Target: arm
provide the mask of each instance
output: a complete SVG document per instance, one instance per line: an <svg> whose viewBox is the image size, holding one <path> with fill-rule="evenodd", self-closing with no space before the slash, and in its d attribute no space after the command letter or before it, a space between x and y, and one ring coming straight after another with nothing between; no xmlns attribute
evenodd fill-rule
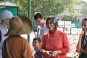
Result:
<svg viewBox="0 0 87 58"><path fill-rule="evenodd" d="M64 53L65 54L69 52L69 46L70 48L69 44L68 39L66 34L64 32L63 36L63 40L62 38L63 42L63 48L58 51L58 54Z"/></svg>
<svg viewBox="0 0 87 58"><path fill-rule="evenodd" d="M76 47L76 52L80 53L81 49L81 40L83 35L81 34L80 34L78 43Z"/></svg>
<svg viewBox="0 0 87 58"><path fill-rule="evenodd" d="M45 41L44 34L42 38L42 42L41 51L40 49L41 53L43 53L44 50L45 52Z"/></svg>
<svg viewBox="0 0 87 58"><path fill-rule="evenodd" d="M80 53L86 53L87 55L87 49L85 50L80 50Z"/></svg>
<svg viewBox="0 0 87 58"><path fill-rule="evenodd" d="M45 36L43 36L42 39L42 44L40 52L45 56L46 56L50 57L51 56L50 53L52 51L46 51L45 48L46 43L45 38Z"/></svg>

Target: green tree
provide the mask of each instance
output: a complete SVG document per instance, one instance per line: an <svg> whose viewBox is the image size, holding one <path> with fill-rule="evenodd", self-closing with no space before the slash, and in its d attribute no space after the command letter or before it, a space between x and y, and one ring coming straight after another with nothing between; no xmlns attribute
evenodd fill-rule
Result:
<svg viewBox="0 0 87 58"><path fill-rule="evenodd" d="M67 21L76 22L76 19L72 16L65 16L61 19L64 21Z"/></svg>
<svg viewBox="0 0 87 58"><path fill-rule="evenodd" d="M56 15L61 13L65 10L63 9L67 9L70 13L74 13L74 11L72 10L74 10L72 6L73 6L80 3L82 1L80 0L36 0L34 1L32 0L31 4L32 2L32 14L33 16L34 12L39 11L43 13L45 17L51 15ZM36 2L35 3L35 1L36 1ZM33 9L34 8L36 9Z"/></svg>
<svg viewBox="0 0 87 58"><path fill-rule="evenodd" d="M0 0L1 3L3 0Z"/></svg>
<svg viewBox="0 0 87 58"><path fill-rule="evenodd" d="M74 6L80 4L81 2L81 0L70 0L66 3L68 3L66 9L68 10L69 14L70 15L74 15L75 14L74 10L75 10Z"/></svg>
<svg viewBox="0 0 87 58"><path fill-rule="evenodd" d="M43 13L45 17L53 15L56 15L62 13L64 10L65 9L69 10L69 12L74 13L74 11L72 10L74 10L72 6L77 4L80 3L81 0L31 0L31 17L33 20L33 16L35 12L42 12ZM28 13L28 0L7 0L5 1L10 1L14 3L18 6L19 6L20 11L19 14L22 15L26 15L27 17ZM3 0L0 0L1 1Z"/></svg>

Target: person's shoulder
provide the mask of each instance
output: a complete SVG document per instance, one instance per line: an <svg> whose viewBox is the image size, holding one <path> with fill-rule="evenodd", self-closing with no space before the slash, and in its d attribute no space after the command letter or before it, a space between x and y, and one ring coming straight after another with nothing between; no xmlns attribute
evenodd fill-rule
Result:
<svg viewBox="0 0 87 58"><path fill-rule="evenodd" d="M46 27L46 23L44 23L44 27Z"/></svg>
<svg viewBox="0 0 87 58"><path fill-rule="evenodd" d="M42 36L47 36L49 33L49 31L43 34L45 35Z"/></svg>
<svg viewBox="0 0 87 58"><path fill-rule="evenodd" d="M23 37L20 38L20 43L22 43L22 45L29 45L29 44L28 40Z"/></svg>
<svg viewBox="0 0 87 58"><path fill-rule="evenodd" d="M25 38L21 36L19 38L20 42L27 42L29 41Z"/></svg>
<svg viewBox="0 0 87 58"><path fill-rule="evenodd" d="M23 37L22 38L21 36L22 40L27 41L27 39Z"/></svg>
<svg viewBox="0 0 87 58"><path fill-rule="evenodd" d="M61 34L67 34L65 32L58 30L56 31Z"/></svg>
<svg viewBox="0 0 87 58"><path fill-rule="evenodd" d="M45 28L43 29L47 29L48 31L48 29L45 23L43 27Z"/></svg>

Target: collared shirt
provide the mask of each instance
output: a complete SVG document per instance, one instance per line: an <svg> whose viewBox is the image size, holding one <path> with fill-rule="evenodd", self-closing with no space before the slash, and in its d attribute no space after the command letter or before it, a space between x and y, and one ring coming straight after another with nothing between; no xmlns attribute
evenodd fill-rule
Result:
<svg viewBox="0 0 87 58"><path fill-rule="evenodd" d="M43 27L38 26L37 31L37 37L40 37L42 40L42 36L48 31L48 27L47 29L46 25L45 23Z"/></svg>
<svg viewBox="0 0 87 58"><path fill-rule="evenodd" d="M6 31L0 23L0 27L1 35L0 47L0 58L2 58L2 46L4 41L7 37L8 36L3 36L7 33L7 29Z"/></svg>

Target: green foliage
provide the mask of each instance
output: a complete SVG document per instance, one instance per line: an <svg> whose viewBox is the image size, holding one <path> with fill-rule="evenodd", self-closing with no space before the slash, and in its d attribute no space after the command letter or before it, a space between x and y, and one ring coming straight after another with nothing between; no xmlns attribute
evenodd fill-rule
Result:
<svg viewBox="0 0 87 58"><path fill-rule="evenodd" d="M30 6L32 6L31 10L32 14L31 13L32 17L34 13L37 12L42 12L43 13L45 17L51 15L55 15L59 13L63 12L64 8L65 7L61 4L56 2L56 0L33 0L31 1L32 5Z"/></svg>
<svg viewBox="0 0 87 58"><path fill-rule="evenodd" d="M14 0L0 0L0 2L3 2L8 1L12 2Z"/></svg>
<svg viewBox="0 0 87 58"><path fill-rule="evenodd" d="M61 19L64 21L67 21L76 22L76 19L72 16L65 16Z"/></svg>
<svg viewBox="0 0 87 58"><path fill-rule="evenodd" d="M66 7L67 11L68 9L69 15L74 15L75 14L74 10L76 9L73 7L81 2L81 0L69 0L67 1L68 5L67 3L67 9Z"/></svg>
<svg viewBox="0 0 87 58"><path fill-rule="evenodd" d="M72 6L80 3L82 1L80 0L32 0L31 3L32 4L31 7L32 5L31 11L32 13L31 15L32 17L35 12L42 12L43 13L45 17L59 14L63 12L65 10L63 9L68 9L68 10L71 14L71 16L74 12L74 10Z"/></svg>
<svg viewBox="0 0 87 58"><path fill-rule="evenodd" d="M3 0L0 0L1 3Z"/></svg>
<svg viewBox="0 0 87 58"><path fill-rule="evenodd" d="M15 2L18 7L19 5L19 15L24 15L28 16L28 0L18 0Z"/></svg>
<svg viewBox="0 0 87 58"><path fill-rule="evenodd" d="M68 12L74 13L74 8L73 10L72 6L77 4L82 0L31 0L31 19L33 19L33 16L35 12L42 12L43 13L45 17L50 16L52 16L53 14L53 16L61 13L65 10L63 9L67 9L70 11ZM14 3L18 6L19 6L19 12L20 10L19 14L21 15L25 15L28 16L28 0L7 0L5 1L10 1ZM2 0L0 0L0 1L1 1Z"/></svg>

